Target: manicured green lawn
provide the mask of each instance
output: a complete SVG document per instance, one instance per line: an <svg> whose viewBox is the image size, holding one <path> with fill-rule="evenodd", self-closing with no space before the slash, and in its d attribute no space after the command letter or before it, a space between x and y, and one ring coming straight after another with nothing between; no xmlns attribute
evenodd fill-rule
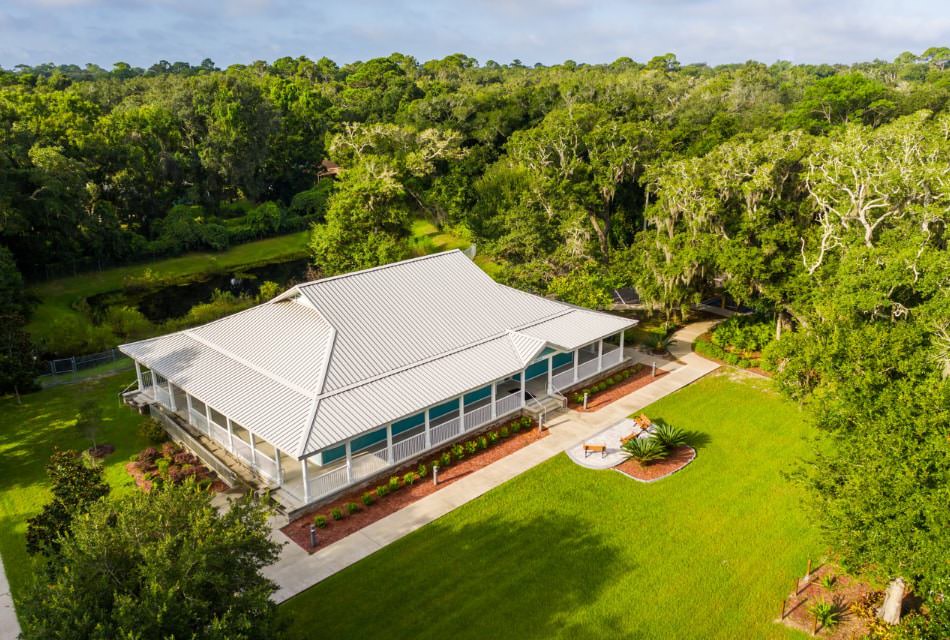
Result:
<svg viewBox="0 0 950 640"><path fill-rule="evenodd" d="M422 219L416 219L412 225L412 240L416 245L420 254L445 251L456 249L467 249L472 243L447 232L439 230L432 222ZM474 261L478 266L490 276L495 277L502 266L482 254L476 254Z"/></svg>
<svg viewBox="0 0 950 640"><path fill-rule="evenodd" d="M82 449L91 445L74 428L76 414L83 401L91 398L103 408L104 427L96 442L115 445L116 451L104 460L105 476L114 491L131 491L134 486L123 468L129 457L147 445L138 435L138 426L144 418L119 403L116 394L134 378L134 374L125 373L89 382L61 386L22 396L24 404L18 405L13 397L0 398L0 552L15 600L22 598L34 566L25 549L26 520L39 511L48 499L48 485L44 468L54 446L64 449Z"/></svg>
<svg viewBox="0 0 950 640"><path fill-rule="evenodd" d="M800 492L779 475L808 451L808 431L797 408L777 397L765 380L717 373L647 408L648 415L709 436L695 461L680 473L653 484L641 484L611 470L593 471L576 466L563 453L323 582L282 606L294 638L665 638L792 638L800 636L772 622L794 576L803 574L807 557L817 558L821 546L799 508Z"/></svg>
<svg viewBox="0 0 950 640"><path fill-rule="evenodd" d="M74 316L87 323L89 319L74 307L78 302L93 295L121 289L131 282L152 282L156 283L193 280L204 275L223 272L308 256L308 231L290 234L238 245L220 253L202 252L141 264L114 268L40 283L29 289L40 301L31 318L27 328L35 340L41 340L55 329L54 321L65 316Z"/></svg>

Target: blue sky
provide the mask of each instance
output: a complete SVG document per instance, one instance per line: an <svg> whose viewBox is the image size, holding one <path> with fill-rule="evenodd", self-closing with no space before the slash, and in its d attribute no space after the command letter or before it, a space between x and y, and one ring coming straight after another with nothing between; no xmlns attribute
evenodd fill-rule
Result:
<svg viewBox="0 0 950 640"><path fill-rule="evenodd" d="M846 62L893 58L903 51L919 52L932 45L950 46L950 12L945 1L813 0L758 2L751 0L644 0L633 1L535 0L468 0L456 3L433 0L229 0L0 0L0 66L10 68L17 64L94 62L108 68L117 60L144 67L159 60L198 62L207 56L221 66L302 54L315 59L325 55L339 62L362 60L398 51L426 60L461 51L480 60L557 63L571 58L579 62L606 62L625 55L642 62L659 53L674 52L682 62L724 63L749 61Z"/></svg>

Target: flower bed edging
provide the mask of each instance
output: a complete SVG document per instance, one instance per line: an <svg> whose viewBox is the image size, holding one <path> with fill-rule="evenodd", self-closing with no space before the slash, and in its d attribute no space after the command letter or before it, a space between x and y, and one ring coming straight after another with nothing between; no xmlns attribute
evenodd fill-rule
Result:
<svg viewBox="0 0 950 640"><path fill-rule="evenodd" d="M314 553L347 536L410 505L415 502L528 445L547 436L548 431L538 432L537 424L532 421L529 427L498 441L496 444L453 463L448 467L439 469L439 485L433 486L430 472L410 486L400 485L399 490L387 492L382 498L375 498L370 506L362 502L365 493L375 493L376 487L359 489L322 506L318 512L298 517L280 530L308 553ZM309 543L309 531L316 518L322 516L325 520L325 528L317 527L318 545L311 549ZM391 476L400 479L413 470L418 468L418 464L404 466L394 471ZM461 442L463 447L468 442L509 426L510 422L502 426L490 429ZM446 450L451 450L455 444L425 456L427 466ZM358 507L354 513L347 514L347 503L356 503ZM330 513L335 509L340 509L342 517L335 521ZM388 482L381 480L380 486L387 486Z"/></svg>

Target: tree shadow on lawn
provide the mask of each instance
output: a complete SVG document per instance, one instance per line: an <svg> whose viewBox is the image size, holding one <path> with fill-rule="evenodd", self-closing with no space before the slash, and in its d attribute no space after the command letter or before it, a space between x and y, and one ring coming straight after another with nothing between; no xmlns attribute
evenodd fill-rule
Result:
<svg viewBox="0 0 950 640"><path fill-rule="evenodd" d="M631 567L619 563L619 551L581 521L568 522L544 515L525 520L492 517L490 512L476 522L460 525L451 525L452 515L423 528L289 601L282 609L292 623L290 638L325 637L397 638L550 638L554 637L613 638L638 638L637 630L624 630L612 615L586 617L584 610L597 602L603 589Z"/></svg>

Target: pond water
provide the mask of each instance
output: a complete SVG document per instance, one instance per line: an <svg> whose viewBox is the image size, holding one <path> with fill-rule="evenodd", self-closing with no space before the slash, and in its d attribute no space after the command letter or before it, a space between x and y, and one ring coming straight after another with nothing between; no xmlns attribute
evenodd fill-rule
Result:
<svg viewBox="0 0 950 640"><path fill-rule="evenodd" d="M186 315L193 306L209 302L215 290L227 291L237 295L244 294L253 296L257 294L263 281L273 281L285 288L305 280L309 263L306 258L243 269L238 272L213 275L204 280L170 285L144 290L126 290L101 294L90 297L87 301L95 318L101 318L108 307L118 305L136 307L151 321L157 323Z"/></svg>

